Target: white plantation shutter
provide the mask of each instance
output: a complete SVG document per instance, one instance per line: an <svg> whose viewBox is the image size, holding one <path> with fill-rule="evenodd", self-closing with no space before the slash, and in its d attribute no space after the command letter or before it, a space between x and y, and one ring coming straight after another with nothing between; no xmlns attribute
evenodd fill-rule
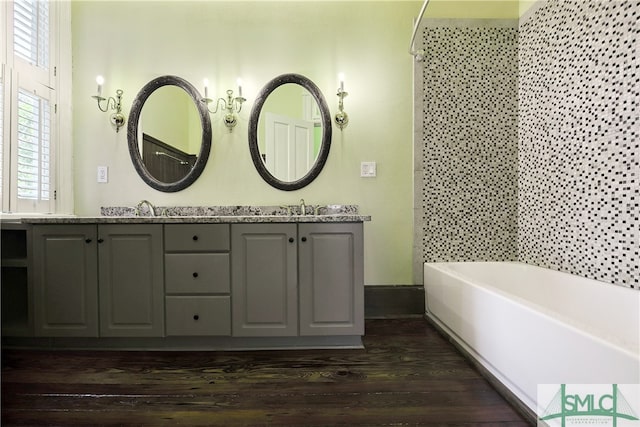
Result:
<svg viewBox="0 0 640 427"><path fill-rule="evenodd" d="M33 65L46 69L49 65L49 5L48 1L36 0L14 0L14 17L13 21L14 27L14 42L13 46L15 55L20 57Z"/></svg>
<svg viewBox="0 0 640 427"><path fill-rule="evenodd" d="M21 89L18 92L18 119L17 140L18 144L17 165L17 199L26 199L36 201L50 201L50 165L51 161L50 152L50 110L48 100Z"/></svg>
<svg viewBox="0 0 640 427"><path fill-rule="evenodd" d="M2 210L6 212L51 212L55 211L54 180L55 126L54 112L57 98L55 68L51 54L54 50L52 19L51 7L56 4L47 0L15 0L8 5L6 21L7 49L7 67L3 76L9 80L4 86L3 108L6 113L4 139L0 141L0 152L5 157L2 170Z"/></svg>

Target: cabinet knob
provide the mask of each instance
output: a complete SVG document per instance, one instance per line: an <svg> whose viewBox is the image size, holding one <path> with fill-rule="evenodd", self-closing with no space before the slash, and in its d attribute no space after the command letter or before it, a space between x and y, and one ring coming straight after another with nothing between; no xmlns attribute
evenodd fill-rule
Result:
<svg viewBox="0 0 640 427"><path fill-rule="evenodd" d="M92 242L92 239L91 238L87 238L85 241L87 244Z"/></svg>
<svg viewBox="0 0 640 427"><path fill-rule="evenodd" d="M195 321L199 320L199 315L197 314L196 313L193 317L193 318Z"/></svg>
<svg viewBox="0 0 640 427"><path fill-rule="evenodd" d="M302 242L306 242L307 241L307 237L303 237L301 238Z"/></svg>
<svg viewBox="0 0 640 427"><path fill-rule="evenodd" d="M292 243L296 240L292 237L291 237L288 239L290 243Z"/></svg>
<svg viewBox="0 0 640 427"><path fill-rule="evenodd" d="M195 235L191 238L195 241L199 240L198 239L198 236L196 235Z"/></svg>
<svg viewBox="0 0 640 427"><path fill-rule="evenodd" d="M103 243L104 241L104 239L100 238L96 241L99 243Z"/></svg>
<svg viewBox="0 0 640 427"><path fill-rule="evenodd" d="M198 272L195 272L191 275L195 278L197 278L199 276Z"/></svg>

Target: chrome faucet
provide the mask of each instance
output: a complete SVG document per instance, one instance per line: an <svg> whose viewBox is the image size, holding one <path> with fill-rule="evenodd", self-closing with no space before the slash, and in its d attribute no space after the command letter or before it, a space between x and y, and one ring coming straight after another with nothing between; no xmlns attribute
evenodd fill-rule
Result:
<svg viewBox="0 0 640 427"><path fill-rule="evenodd" d="M306 215L306 206L303 198L302 200L301 198L300 203L300 214L302 215Z"/></svg>
<svg viewBox="0 0 640 427"><path fill-rule="evenodd" d="M140 216L140 209L141 209L143 205L147 205L148 209L150 213L150 216L154 217L156 216L155 212L155 208L153 204L147 200L141 200L137 205L135 208L135 216Z"/></svg>

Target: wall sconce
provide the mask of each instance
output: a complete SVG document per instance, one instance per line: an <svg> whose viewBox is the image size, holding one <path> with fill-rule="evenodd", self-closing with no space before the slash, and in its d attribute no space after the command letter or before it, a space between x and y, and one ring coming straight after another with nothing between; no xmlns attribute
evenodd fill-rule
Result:
<svg viewBox="0 0 640 427"><path fill-rule="evenodd" d="M98 84L97 95L91 97L97 100L98 107L102 112L106 112L110 110L115 110L115 113L111 114L110 118L111 124L116 127L116 132L119 132L120 127L124 126L125 118L121 111L121 100L123 92L120 88L116 92L116 98L110 97L106 98L102 96L102 89L104 82L104 78L99 75L96 79L96 83ZM102 107L102 101L106 101L105 107Z"/></svg>
<svg viewBox="0 0 640 427"><path fill-rule="evenodd" d="M208 87L209 83L206 78L204 81L204 98L201 100L207 104L207 109L210 113L215 114L222 104L222 110L227 112L225 113L223 119L225 126L229 129L230 133L237 124L237 118L235 114L241 112L242 104L247 100L242 95L242 82L239 78L237 82L238 86L238 97L233 97L233 90L226 90L227 95L226 99L222 98L217 99L214 110L210 110L209 106L214 100L208 97Z"/></svg>
<svg viewBox="0 0 640 427"><path fill-rule="evenodd" d="M348 94L348 92L344 91L344 74L340 72L339 76L340 86L338 89L337 95L339 99L339 103L338 107L339 111L335 116L335 122L341 131L348 125L349 121L348 114L344 110L343 100Z"/></svg>

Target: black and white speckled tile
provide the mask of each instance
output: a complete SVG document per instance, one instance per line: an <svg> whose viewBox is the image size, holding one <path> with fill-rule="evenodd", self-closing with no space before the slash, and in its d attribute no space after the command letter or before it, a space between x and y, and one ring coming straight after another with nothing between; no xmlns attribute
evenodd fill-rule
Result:
<svg viewBox="0 0 640 427"><path fill-rule="evenodd" d="M520 26L519 71L519 157L518 244L520 261L538 265L628 287L638 287L640 283L640 223L639 219L640 181L640 108L640 60L638 55L640 0L549 0L536 9Z"/></svg>
<svg viewBox="0 0 640 427"><path fill-rule="evenodd" d="M517 30L485 21L431 20L424 29L422 39L427 54L415 81L419 129L416 133L416 182L423 183L416 193L416 251L420 253L419 262L452 261L517 260L623 286L640 289L640 54L640 0L548 0L539 2L523 17Z"/></svg>

